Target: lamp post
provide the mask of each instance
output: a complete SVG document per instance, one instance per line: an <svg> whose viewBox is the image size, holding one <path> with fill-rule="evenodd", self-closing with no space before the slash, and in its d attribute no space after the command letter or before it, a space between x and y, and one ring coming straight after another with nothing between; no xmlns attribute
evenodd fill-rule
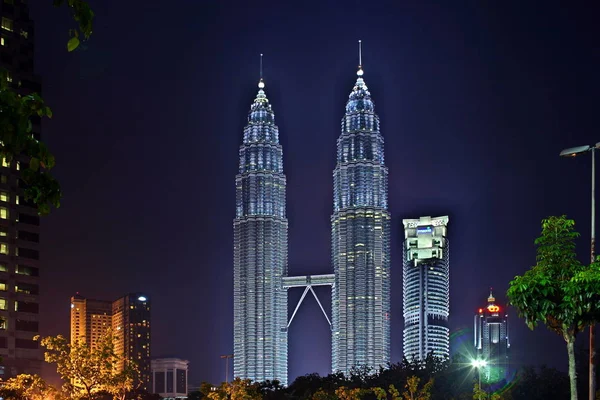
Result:
<svg viewBox="0 0 600 400"><path fill-rule="evenodd" d="M478 370L478 379L479 385L478 383L480 393L479 398L481 400L481 369L487 366L487 361L479 359L476 359L471 361L471 365Z"/></svg>
<svg viewBox="0 0 600 400"><path fill-rule="evenodd" d="M575 157L579 155L591 152L592 158L591 206L591 263L594 263L595 259L595 150L600 148L600 141L594 145L581 146L565 149L559 153L561 157ZM589 400L594 400L596 388L595 375L595 329L593 325L590 325L589 330Z"/></svg>
<svg viewBox="0 0 600 400"><path fill-rule="evenodd" d="M226 360L226 382L228 385L228 379L229 375L228 368L229 363L229 359L233 358L234 356L233 354L230 354L226 355L221 355L220 358Z"/></svg>

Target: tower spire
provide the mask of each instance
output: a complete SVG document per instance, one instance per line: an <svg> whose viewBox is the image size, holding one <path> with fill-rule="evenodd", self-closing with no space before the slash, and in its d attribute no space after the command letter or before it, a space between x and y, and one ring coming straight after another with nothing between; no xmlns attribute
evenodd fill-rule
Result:
<svg viewBox="0 0 600 400"><path fill-rule="evenodd" d="M358 40L359 50L359 62L357 74L358 76L362 76L364 72L363 73L362 66L362 41L360 40Z"/></svg>
<svg viewBox="0 0 600 400"><path fill-rule="evenodd" d="M260 57L260 68L259 72L260 76L258 87L262 90L265 86L263 78L263 55L261 52Z"/></svg>
<svg viewBox="0 0 600 400"><path fill-rule="evenodd" d="M495 299L493 295L493 289L494 288L490 287L490 294L488 298L488 302L493 303L491 302L495 302Z"/></svg>

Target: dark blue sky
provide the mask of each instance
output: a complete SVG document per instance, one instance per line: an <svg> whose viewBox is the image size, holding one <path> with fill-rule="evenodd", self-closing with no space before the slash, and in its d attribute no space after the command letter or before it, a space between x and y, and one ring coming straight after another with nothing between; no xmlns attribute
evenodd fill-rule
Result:
<svg viewBox="0 0 600 400"><path fill-rule="evenodd" d="M489 285L504 293L511 278L535 264L534 242L542 217L565 213L577 220L582 239L579 251L584 261L589 253L590 158L566 160L557 157L562 148L600 141L598 126L600 52L597 4L545 2L400 2L394 1L244 2L222 1L89 1L96 14L93 37L80 52L66 53L67 32L72 23L64 9L53 9L50 0L31 2L31 13L36 25L36 69L43 79L44 96L54 111L54 119L44 124L44 136L59 161L55 171L65 190L62 207L43 221L42 334L68 333L69 297L77 291L86 296L111 299L132 291L148 291L153 303L153 356L174 355L190 359L190 383L223 380L225 367L219 355L232 352L232 231L238 151L249 107L257 91L259 53L265 53L264 74L284 149L284 168L288 179L289 267L291 274L330 273L330 222L335 145L345 102L355 80L358 38L363 40L364 75L381 118L389 177L389 201L392 218L392 356L398 362L402 353L401 219L429 215L450 214L451 328L470 342L473 313L486 298ZM290 378L310 372L328 373L330 366L330 331L314 300L308 299L290 329ZM511 310L511 339L514 360L518 363L554 365L564 369L567 359L561 338L542 329L530 332ZM301 293L299 289L289 295L292 310ZM329 308L329 296L323 288L320 292Z"/></svg>

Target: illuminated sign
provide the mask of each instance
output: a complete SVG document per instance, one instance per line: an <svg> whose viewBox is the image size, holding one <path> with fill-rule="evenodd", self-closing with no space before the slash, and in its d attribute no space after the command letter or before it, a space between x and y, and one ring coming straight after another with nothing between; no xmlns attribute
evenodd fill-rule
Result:
<svg viewBox="0 0 600 400"><path fill-rule="evenodd" d="M417 234L432 234L433 232L433 228L430 226L425 226L423 227L417 227Z"/></svg>
<svg viewBox="0 0 600 400"><path fill-rule="evenodd" d="M496 313L500 311L500 307L492 304L493 305L488 305L488 307L487 308L490 313Z"/></svg>
<svg viewBox="0 0 600 400"><path fill-rule="evenodd" d="M143 302L147 300L147 298L143 296L139 296L141 297L138 297L138 301L139 301Z"/></svg>

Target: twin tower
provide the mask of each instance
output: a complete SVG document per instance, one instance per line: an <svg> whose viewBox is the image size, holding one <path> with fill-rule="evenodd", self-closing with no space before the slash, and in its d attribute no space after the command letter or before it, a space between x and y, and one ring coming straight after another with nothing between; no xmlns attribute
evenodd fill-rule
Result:
<svg viewBox="0 0 600 400"><path fill-rule="evenodd" d="M388 210L388 171L384 163L384 141L380 131L380 121L374 110L374 104L365 82L359 52L359 64L356 82L349 96L341 124L341 134L337 142L337 164L334 171L334 190L331 239L333 275L288 276L288 224L286 216L286 178L283 172L282 150L272 108L265 94L265 85L261 77L258 93L251 107L239 152L239 171L236 177L236 213L234 227L234 376L258 381L277 380L287 386L288 369L288 303L287 290L292 287L305 287L302 300L309 291L316 296L311 286L330 285L332 290L332 317L330 321L332 334L332 370L347 373L355 366L384 367L390 360L390 214Z"/></svg>

